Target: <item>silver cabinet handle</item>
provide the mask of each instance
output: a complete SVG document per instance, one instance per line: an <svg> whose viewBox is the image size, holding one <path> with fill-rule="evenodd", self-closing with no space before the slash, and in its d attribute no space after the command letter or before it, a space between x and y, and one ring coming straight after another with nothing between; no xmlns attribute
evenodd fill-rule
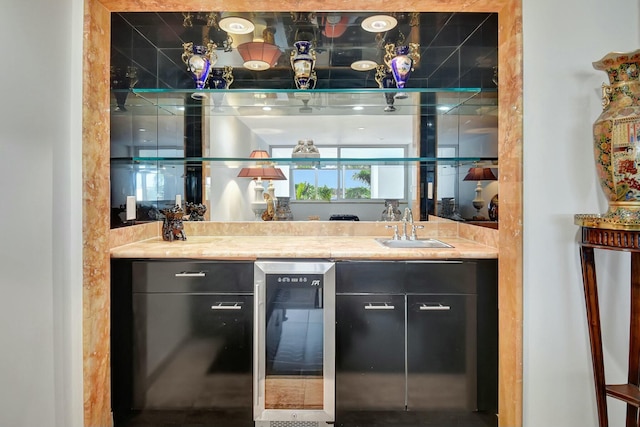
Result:
<svg viewBox="0 0 640 427"><path fill-rule="evenodd" d="M220 302L216 305L212 305L211 308L213 310L240 310L243 308L242 307L241 303L233 302L235 303L226 303Z"/></svg>
<svg viewBox="0 0 640 427"><path fill-rule="evenodd" d="M365 310L394 310L395 306L394 305L390 305L387 303L379 304L367 303L364 307Z"/></svg>
<svg viewBox="0 0 640 427"><path fill-rule="evenodd" d="M424 303L423 302L419 308L420 311L446 311L451 309L451 307L450 306L446 306L439 303L436 305L428 305Z"/></svg>
<svg viewBox="0 0 640 427"><path fill-rule="evenodd" d="M207 274L203 271L195 272L182 271L184 272L175 273L175 277L205 277L206 275Z"/></svg>

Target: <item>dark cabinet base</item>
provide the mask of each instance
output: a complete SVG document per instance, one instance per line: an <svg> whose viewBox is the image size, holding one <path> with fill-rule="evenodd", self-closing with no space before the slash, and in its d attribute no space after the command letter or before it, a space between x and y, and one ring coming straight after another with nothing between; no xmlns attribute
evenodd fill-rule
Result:
<svg viewBox="0 0 640 427"><path fill-rule="evenodd" d="M252 414L244 409L240 410L155 410L133 411L124 416L114 420L114 427L253 427L254 423L252 418Z"/></svg>
<svg viewBox="0 0 640 427"><path fill-rule="evenodd" d="M495 427L497 423L497 264L494 259L470 262L418 263L386 262L339 263L336 302L336 427L388 426L415 427ZM163 277L175 277L176 264L169 262L145 263L146 269L134 279L131 260L114 260L112 268L112 333L112 378L114 427L253 427L251 350L253 297L250 292L252 269L240 263L195 263L177 268L179 277L185 271L195 273L194 277L181 281L179 287ZM153 387L145 387L145 406L136 405L136 380L140 372L149 372L151 362L156 368L143 385L165 383L159 396L152 393ZM181 335L171 333L178 325L175 319L182 319L189 337L203 340L184 340ZM194 355L206 353L206 364L199 366ZM197 343L220 342L216 351ZM213 282L226 284L226 289L207 289ZM188 374L194 370L202 373L191 378ZM160 372L174 373L164 380ZM202 269L209 276L199 277ZM141 359L148 366L141 370ZM164 339L152 341L156 334Z"/></svg>
<svg viewBox="0 0 640 427"><path fill-rule="evenodd" d="M440 411L338 411L335 426L340 427L397 426L406 427L492 427L497 425L497 420L496 415L482 412Z"/></svg>
<svg viewBox="0 0 640 427"><path fill-rule="evenodd" d="M335 427L367 427L372 426L397 427L492 427L498 423L495 415L483 412L434 411L343 411L337 410ZM115 427L254 427L254 423L250 414L245 411L224 410L212 411L186 411L144 411L130 414L127 419L116 420Z"/></svg>

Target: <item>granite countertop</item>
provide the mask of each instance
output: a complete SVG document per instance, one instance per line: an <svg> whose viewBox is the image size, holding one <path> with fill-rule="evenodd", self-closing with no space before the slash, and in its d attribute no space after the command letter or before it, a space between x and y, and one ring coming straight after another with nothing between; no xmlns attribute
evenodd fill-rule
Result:
<svg viewBox="0 0 640 427"><path fill-rule="evenodd" d="M158 237L118 246L111 249L111 258L172 258L253 260L259 258L319 258L342 259L427 259L498 258L498 249L469 240L456 237L437 238L453 246L452 248L387 248L376 242L374 237L366 236L277 236L188 236L186 241L167 242Z"/></svg>

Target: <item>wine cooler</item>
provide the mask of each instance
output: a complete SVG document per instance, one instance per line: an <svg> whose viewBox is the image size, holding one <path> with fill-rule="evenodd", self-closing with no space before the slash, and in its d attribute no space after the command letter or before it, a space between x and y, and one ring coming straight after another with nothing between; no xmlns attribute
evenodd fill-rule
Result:
<svg viewBox="0 0 640 427"><path fill-rule="evenodd" d="M254 400L253 398L255 427L321 427L335 422L335 263L326 261L306 261L256 261L254 269Z"/></svg>

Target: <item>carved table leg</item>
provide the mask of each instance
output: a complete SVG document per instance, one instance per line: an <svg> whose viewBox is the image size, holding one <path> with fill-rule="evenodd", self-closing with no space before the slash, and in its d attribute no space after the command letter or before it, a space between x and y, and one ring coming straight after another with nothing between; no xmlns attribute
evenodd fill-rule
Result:
<svg viewBox="0 0 640 427"><path fill-rule="evenodd" d="M631 287L630 320L629 357L628 364L628 383L637 386L640 381L640 252L631 252ZM626 427L638 427L638 408L631 404L627 404Z"/></svg>
<svg viewBox="0 0 640 427"><path fill-rule="evenodd" d="M581 245L580 250L586 310L588 325L594 377L599 427L608 427L608 421L606 395L604 367L603 359L601 329L594 255L594 249L590 247L586 247Z"/></svg>

